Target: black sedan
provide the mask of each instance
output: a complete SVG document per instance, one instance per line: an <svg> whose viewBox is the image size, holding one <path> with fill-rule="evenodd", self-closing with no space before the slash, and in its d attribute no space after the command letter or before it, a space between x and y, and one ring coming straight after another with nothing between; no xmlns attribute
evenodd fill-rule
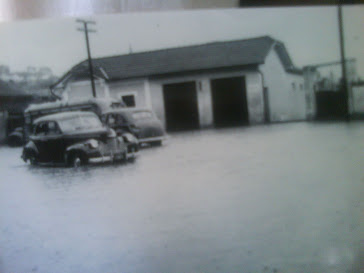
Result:
<svg viewBox="0 0 364 273"><path fill-rule="evenodd" d="M30 161L31 164L40 163L64 163L71 166L78 166L93 162L113 161L119 159L127 159L128 145L123 138L116 135L115 131L103 125L96 114L92 112L74 111L76 112L66 112L45 116L35 120L33 134L23 150L22 157L24 161Z"/></svg>

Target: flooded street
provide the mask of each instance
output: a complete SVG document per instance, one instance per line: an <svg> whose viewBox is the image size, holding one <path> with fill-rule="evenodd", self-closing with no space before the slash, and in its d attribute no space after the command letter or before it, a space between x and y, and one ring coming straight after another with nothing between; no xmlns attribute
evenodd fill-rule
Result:
<svg viewBox="0 0 364 273"><path fill-rule="evenodd" d="M240 272L360 272L363 267L364 209L364 123L348 123L294 123L172 134L166 145L142 150L137 161L124 164L108 164L77 169L28 166L20 158L21 148L0 147L0 273L50 272Z"/></svg>

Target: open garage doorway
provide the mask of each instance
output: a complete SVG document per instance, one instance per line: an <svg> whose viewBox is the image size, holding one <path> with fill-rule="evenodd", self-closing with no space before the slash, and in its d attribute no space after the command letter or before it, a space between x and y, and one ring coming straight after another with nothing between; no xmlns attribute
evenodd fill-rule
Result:
<svg viewBox="0 0 364 273"><path fill-rule="evenodd" d="M199 127L199 120L197 98L196 90L196 86L195 82L182 82L184 83L167 84L163 86L164 99L165 111L166 123L167 131L176 131L198 129Z"/></svg>
<svg viewBox="0 0 364 273"><path fill-rule="evenodd" d="M243 77L234 77L230 78L215 79L211 80L211 86L213 106L213 114L215 127L227 127L232 126L247 125L249 121L248 112L245 78Z"/></svg>

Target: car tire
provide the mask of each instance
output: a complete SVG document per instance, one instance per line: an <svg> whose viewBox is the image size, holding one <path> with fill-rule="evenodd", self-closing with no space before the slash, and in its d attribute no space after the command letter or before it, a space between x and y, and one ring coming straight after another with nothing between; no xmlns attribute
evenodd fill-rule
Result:
<svg viewBox="0 0 364 273"><path fill-rule="evenodd" d="M136 156L137 148L133 146L130 147L130 153L129 151L130 158L129 156L128 160L133 161L135 160Z"/></svg>
<svg viewBox="0 0 364 273"><path fill-rule="evenodd" d="M69 162L70 166L74 168L78 168L87 164L88 162L87 158L86 156L81 154L82 153L75 153L71 155Z"/></svg>
<svg viewBox="0 0 364 273"><path fill-rule="evenodd" d="M37 165L38 162L36 157L34 153L30 154L28 158L30 165Z"/></svg>
<svg viewBox="0 0 364 273"><path fill-rule="evenodd" d="M127 162L128 158L128 153L126 150L123 155L123 161L126 162Z"/></svg>

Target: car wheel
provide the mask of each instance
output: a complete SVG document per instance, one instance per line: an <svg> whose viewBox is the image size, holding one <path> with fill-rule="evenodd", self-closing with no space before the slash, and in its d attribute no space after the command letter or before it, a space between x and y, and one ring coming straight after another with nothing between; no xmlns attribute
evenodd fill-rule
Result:
<svg viewBox="0 0 364 273"><path fill-rule="evenodd" d="M74 168L77 168L81 166L81 158L79 156L75 156L73 160L72 165Z"/></svg>
<svg viewBox="0 0 364 273"><path fill-rule="evenodd" d="M87 164L88 161L86 157L81 155L82 154L76 153L75 154L71 156L70 165L74 168L78 168L82 166Z"/></svg>
<svg viewBox="0 0 364 273"><path fill-rule="evenodd" d="M37 159L35 155L36 154L30 154L28 159L31 165L36 165L37 163Z"/></svg>
<svg viewBox="0 0 364 273"><path fill-rule="evenodd" d="M130 154L129 152L130 155L129 160L133 161L136 157L136 149L133 145L131 148L130 146Z"/></svg>

